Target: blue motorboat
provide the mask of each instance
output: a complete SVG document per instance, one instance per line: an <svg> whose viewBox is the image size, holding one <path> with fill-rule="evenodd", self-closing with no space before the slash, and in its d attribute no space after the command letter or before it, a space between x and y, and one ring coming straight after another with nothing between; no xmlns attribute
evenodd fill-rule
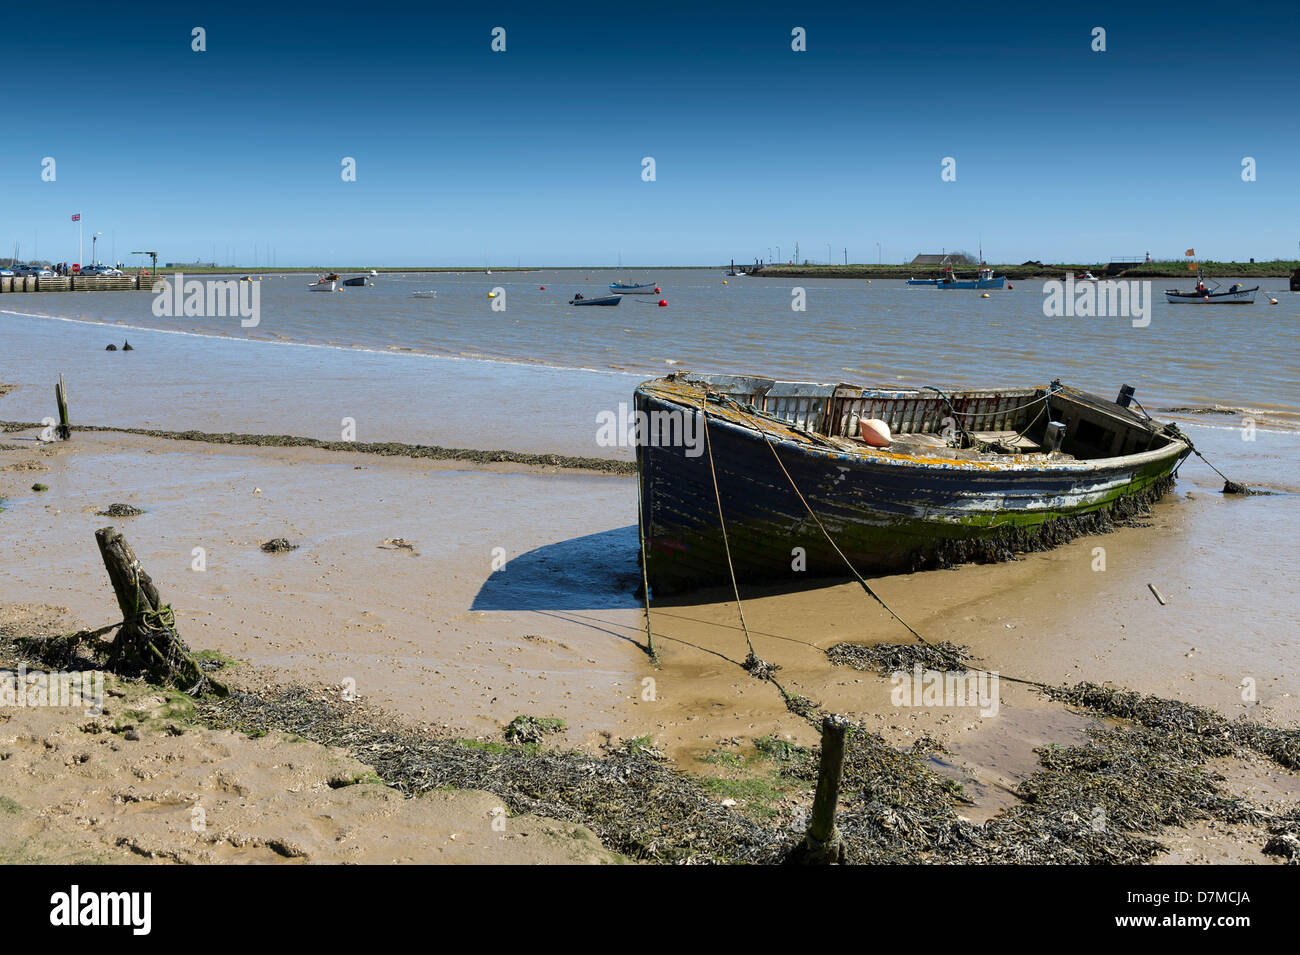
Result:
<svg viewBox="0 0 1300 955"><path fill-rule="evenodd" d="M617 282L618 281L609 284L610 291L619 294L654 294L659 290L655 282L636 284Z"/></svg>
<svg viewBox="0 0 1300 955"><path fill-rule="evenodd" d="M939 279L935 278L931 279L921 279L909 278L907 281L907 285L912 286L933 286L938 284Z"/></svg>
<svg viewBox="0 0 1300 955"><path fill-rule="evenodd" d="M943 278L936 281L936 288L953 289L1003 289L1006 276L994 277L992 268L979 268L977 280L957 280L951 270L947 270Z"/></svg>

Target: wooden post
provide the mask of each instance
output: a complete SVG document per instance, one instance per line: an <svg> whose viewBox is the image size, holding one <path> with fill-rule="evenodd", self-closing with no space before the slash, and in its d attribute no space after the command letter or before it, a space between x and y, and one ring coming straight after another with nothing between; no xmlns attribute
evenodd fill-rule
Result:
<svg viewBox="0 0 1300 955"><path fill-rule="evenodd" d="M57 428L57 434L61 440L68 440L71 434L70 421L67 400L67 393L62 374L60 374L59 382L56 386L56 399L59 416L59 424Z"/></svg>
<svg viewBox="0 0 1300 955"><path fill-rule="evenodd" d="M836 715L827 715L822 720L822 740L818 781L811 818L802 848L800 861L806 864L824 864L844 863L846 855L844 843L834 824L842 774L845 739L849 724L844 718Z"/></svg>
<svg viewBox="0 0 1300 955"><path fill-rule="evenodd" d="M110 526L96 530L96 540L125 622L114 639L109 654L109 667L115 672L144 673L154 682L173 686L193 695L206 689L222 696L228 693L227 688L210 677L192 656L175 628L169 608L163 602L155 585L120 532Z"/></svg>

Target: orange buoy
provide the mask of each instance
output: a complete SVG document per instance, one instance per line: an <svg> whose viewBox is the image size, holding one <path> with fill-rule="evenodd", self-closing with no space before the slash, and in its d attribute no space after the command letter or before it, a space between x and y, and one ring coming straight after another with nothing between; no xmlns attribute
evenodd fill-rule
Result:
<svg viewBox="0 0 1300 955"><path fill-rule="evenodd" d="M888 447L892 440L891 432L887 423L879 419L865 419L860 421L860 435L863 442L872 447Z"/></svg>
<svg viewBox="0 0 1300 955"><path fill-rule="evenodd" d="M657 303L659 307L666 307L668 304L665 299L660 299Z"/></svg>

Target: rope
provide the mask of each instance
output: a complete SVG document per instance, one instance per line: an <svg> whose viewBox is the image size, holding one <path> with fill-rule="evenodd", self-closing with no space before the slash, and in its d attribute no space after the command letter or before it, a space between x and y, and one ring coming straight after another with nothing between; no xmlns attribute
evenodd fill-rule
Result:
<svg viewBox="0 0 1300 955"><path fill-rule="evenodd" d="M1205 457L1195 446L1191 439L1174 424L1166 425L1167 434L1185 443L1191 451L1224 480L1225 484L1222 493L1227 494L1252 495L1266 495L1272 492L1257 490L1231 480Z"/></svg>
<svg viewBox="0 0 1300 955"><path fill-rule="evenodd" d="M772 452L774 457L798 498L832 547L867 594L883 608L921 643L933 649L941 649L928 641L887 604L874 590L836 543L799 489L780 458L769 434L761 427L756 429L763 435L765 443ZM1045 689L1050 689L1046 684L1036 681L1017 678L998 672L997 678ZM970 666L959 661L955 661L960 670L992 673L982 668ZM950 662L955 659L945 653Z"/></svg>
<svg viewBox="0 0 1300 955"><path fill-rule="evenodd" d="M644 512L644 499L642 482L644 478L643 472L638 467L638 509L641 567L643 582L643 596L647 650L652 663L658 667L658 656L654 645L652 633L646 547L646 526Z"/></svg>
<svg viewBox="0 0 1300 955"><path fill-rule="evenodd" d="M711 440L709 435L708 418L705 402L706 398L701 396L701 413L711 473L725 553L737 606L738 613L749 653L746 663L747 670L751 661L758 661L744 617L734 567L731 556L716 474L716 470L711 450Z"/></svg>

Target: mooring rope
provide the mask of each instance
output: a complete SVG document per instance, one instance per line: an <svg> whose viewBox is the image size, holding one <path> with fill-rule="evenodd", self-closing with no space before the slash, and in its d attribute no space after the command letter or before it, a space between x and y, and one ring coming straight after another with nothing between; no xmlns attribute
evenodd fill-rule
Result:
<svg viewBox="0 0 1300 955"><path fill-rule="evenodd" d="M757 427L793 490L828 542L844 562L853 576L869 596L883 608L922 644L938 651L960 670L993 673L980 667L975 667L954 658L946 651L927 640L894 610L873 590L868 582L834 540L801 491L781 460L769 434L763 428ZM1048 685L1037 681L1009 676L998 671L997 678L1049 690Z"/></svg>
<svg viewBox="0 0 1300 955"><path fill-rule="evenodd" d="M648 654L653 664L658 667L658 656L653 642L646 548L646 534L647 530L644 509L644 497L642 484L644 477L643 471L639 466L637 475L638 497L638 507L640 550L640 559L643 582L643 600L645 619L645 628Z"/></svg>
<svg viewBox="0 0 1300 955"><path fill-rule="evenodd" d="M701 397L701 418L706 441L706 450L708 455L724 548L742 630L744 634L749 654L746 664L758 660L744 617L734 567L731 556L714 461L711 450L711 440L709 434L707 409L705 404L707 395Z"/></svg>

